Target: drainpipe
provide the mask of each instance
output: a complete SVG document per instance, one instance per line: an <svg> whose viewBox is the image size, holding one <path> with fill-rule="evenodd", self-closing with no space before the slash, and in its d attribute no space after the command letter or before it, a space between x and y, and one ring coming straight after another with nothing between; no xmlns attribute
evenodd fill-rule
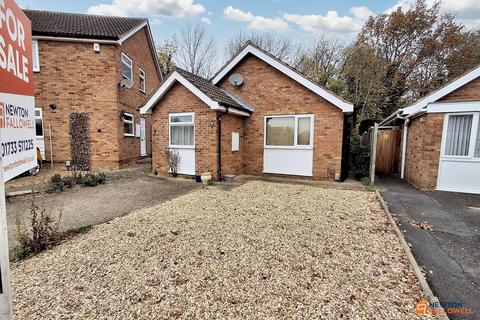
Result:
<svg viewBox="0 0 480 320"><path fill-rule="evenodd" d="M406 155L406 151L408 135L408 127L410 119L407 117L405 120L403 127L403 131L402 148L401 170L401 179L404 179L405 175L405 167Z"/></svg>
<svg viewBox="0 0 480 320"><path fill-rule="evenodd" d="M222 138L221 126L222 118L222 114L219 110L217 113L217 180L220 181L222 180L222 151L222 141L221 136ZM228 108L227 111L228 113Z"/></svg>

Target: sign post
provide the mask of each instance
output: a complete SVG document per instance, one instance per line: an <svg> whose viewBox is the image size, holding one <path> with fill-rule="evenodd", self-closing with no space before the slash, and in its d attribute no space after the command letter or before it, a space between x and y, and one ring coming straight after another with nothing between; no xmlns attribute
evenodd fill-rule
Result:
<svg viewBox="0 0 480 320"><path fill-rule="evenodd" d="M12 318L11 285L10 281L9 256L5 199L5 188L4 183L22 173L34 168L37 164L35 142L35 128L34 99L31 23L29 19L13 0L0 0L0 140L1 144L0 171L0 281L0 320Z"/></svg>

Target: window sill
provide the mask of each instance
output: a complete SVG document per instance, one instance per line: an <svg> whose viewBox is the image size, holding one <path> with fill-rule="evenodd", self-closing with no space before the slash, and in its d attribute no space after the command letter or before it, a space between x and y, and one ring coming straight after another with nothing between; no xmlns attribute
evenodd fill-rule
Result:
<svg viewBox="0 0 480 320"><path fill-rule="evenodd" d="M168 148L175 149L195 149L195 146L191 146L179 145L172 145L168 146Z"/></svg>
<svg viewBox="0 0 480 320"><path fill-rule="evenodd" d="M272 146L264 145L264 149L277 149L294 150L312 150L313 148L313 146Z"/></svg>
<svg viewBox="0 0 480 320"><path fill-rule="evenodd" d="M124 134L124 137L133 138L135 138L135 134Z"/></svg>
<svg viewBox="0 0 480 320"><path fill-rule="evenodd" d="M133 79L132 79L128 77L123 74L122 73L122 77L125 79L132 81L132 83L134 83Z"/></svg>

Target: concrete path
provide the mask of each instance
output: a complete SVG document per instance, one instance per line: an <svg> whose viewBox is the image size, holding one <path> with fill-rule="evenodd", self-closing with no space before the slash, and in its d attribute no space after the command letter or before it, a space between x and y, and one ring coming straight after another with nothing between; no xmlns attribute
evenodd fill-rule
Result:
<svg viewBox="0 0 480 320"><path fill-rule="evenodd" d="M442 301L450 301L462 303L468 308L473 308L475 314L469 317L455 316L450 315L450 319L480 319L480 195L473 195L445 192L422 192L408 184L392 178L383 178L378 183L381 189L381 195L387 203L392 214L399 219L399 228L405 231L406 240L412 245L413 253L419 265L425 268L427 279L435 295ZM431 225L432 231L420 228L415 222L420 223L425 222L427 227Z"/></svg>
<svg viewBox="0 0 480 320"><path fill-rule="evenodd" d="M61 209L63 213L60 226L61 231L76 229L81 227L99 224L138 209L151 206L174 198L187 193L199 187L199 185L190 180L180 178L176 179L156 177L140 170L119 172L113 180L107 180L107 184L94 187L84 187L78 186L73 189L58 193L41 193L36 195L36 202L56 216ZM7 214L9 241L9 245L11 249L17 244L16 235L16 222L17 216L28 225L31 205L31 195L25 195L7 198Z"/></svg>

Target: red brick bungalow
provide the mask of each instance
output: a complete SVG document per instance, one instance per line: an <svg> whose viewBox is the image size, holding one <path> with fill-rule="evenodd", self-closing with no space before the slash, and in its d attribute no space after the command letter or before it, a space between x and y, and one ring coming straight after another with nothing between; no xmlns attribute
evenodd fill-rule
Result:
<svg viewBox="0 0 480 320"><path fill-rule="evenodd" d="M32 23L33 70L34 74L36 113L36 142L44 159L62 164L69 160L73 164L78 161L75 155L82 154L82 163L90 163L90 169L116 169L127 166L143 156L150 154L150 131L149 118L140 115L139 109L153 92L159 87L161 80L160 70L152 37L147 19L139 18L114 17L72 13L24 10ZM84 130L70 130L74 124L83 123Z"/></svg>
<svg viewBox="0 0 480 320"><path fill-rule="evenodd" d="M152 145L153 169L162 175L168 172L166 148L177 149L181 157L180 174L197 175L209 171L215 179L226 174L246 174L250 175L277 174L300 176L326 180L340 179L342 168L342 149L346 116L353 112L353 105L304 77L287 65L251 43L249 43L217 73L211 81L199 77L179 69L170 74L141 110L142 113L152 113Z"/></svg>
<svg viewBox="0 0 480 320"><path fill-rule="evenodd" d="M420 189L427 190L436 190L471 193L480 193L480 66L479 66L409 106L394 113L382 122L380 126L400 125L402 129L401 166L401 177Z"/></svg>

